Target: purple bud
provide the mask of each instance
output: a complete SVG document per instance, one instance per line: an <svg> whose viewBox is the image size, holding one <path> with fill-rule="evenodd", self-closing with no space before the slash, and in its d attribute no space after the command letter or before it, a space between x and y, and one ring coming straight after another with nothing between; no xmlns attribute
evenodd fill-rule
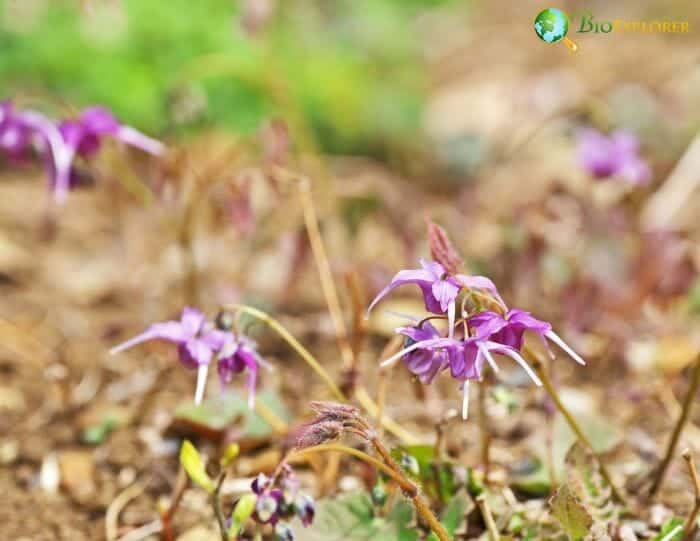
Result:
<svg viewBox="0 0 700 541"><path fill-rule="evenodd" d="M313 498L305 494L300 494L295 501L295 506L297 514L305 527L309 526L313 522L315 514L315 502Z"/></svg>
<svg viewBox="0 0 700 541"><path fill-rule="evenodd" d="M462 264L462 260L458 253L452 244L447 234L444 229L427 218L428 238L430 250L432 257L436 262L440 263L449 274L456 274L459 270Z"/></svg>
<svg viewBox="0 0 700 541"><path fill-rule="evenodd" d="M262 523L274 522L276 521L279 504L278 499L271 494L264 494L259 496L256 505L256 513L258 521Z"/></svg>
<svg viewBox="0 0 700 541"><path fill-rule="evenodd" d="M263 473L259 473L257 477L255 478L251 484L251 488L254 493L258 495L262 494L271 480Z"/></svg>

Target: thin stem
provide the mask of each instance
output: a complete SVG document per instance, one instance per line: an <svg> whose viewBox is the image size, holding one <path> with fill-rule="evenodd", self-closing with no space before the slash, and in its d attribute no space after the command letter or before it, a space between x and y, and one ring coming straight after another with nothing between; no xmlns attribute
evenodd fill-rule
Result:
<svg viewBox="0 0 700 541"><path fill-rule="evenodd" d="M399 475L390 467L379 460L364 452L354 448L338 444L322 444L304 449L292 451L289 455L287 460L292 460L298 457L300 458L319 452L339 452L354 456L375 467L380 470L398 484L402 490L415 490L415 485L411 484L406 484L406 480Z"/></svg>
<svg viewBox="0 0 700 541"><path fill-rule="evenodd" d="M265 404L259 400L256 400L254 406L255 412L266 422L270 425L275 433L282 434L287 433L288 429L287 423Z"/></svg>
<svg viewBox="0 0 700 541"><path fill-rule="evenodd" d="M318 271L322 290L334 325L339 346L346 370L354 366L354 355L350 345L337 291L335 287L328 258L320 231L317 215L311 194L310 180L302 176L299 180L299 188L304 219L312 250Z"/></svg>
<svg viewBox="0 0 700 541"><path fill-rule="evenodd" d="M224 305L224 309L248 314L258 319L266 324L276 332L304 359L326 384L338 400L346 402L347 398L334 382L330 376L310 352L278 321L259 309L240 304ZM418 444L418 439L390 418L384 416L382 425L389 431L407 444ZM376 417L378 408L363 386L356 389L356 398L360 404L368 413L372 417Z"/></svg>
<svg viewBox="0 0 700 541"><path fill-rule="evenodd" d="M524 347L523 352L538 375L544 387L557 408L581 444L585 446L595 457L598 461L601 474L610 487L614 498L621 503L625 503L624 497L613 482L612 477L601 457L594 449L588 437L585 435L580 426L571 413L563 403L550 378L546 369L538 355L534 354L529 348Z"/></svg>
<svg viewBox="0 0 700 541"><path fill-rule="evenodd" d="M692 455L689 449L686 449L682 454L683 459L686 461L693 483L694 491L694 506L684 525L684 531L689 537L696 526L698 514L700 514L700 481Z"/></svg>
<svg viewBox="0 0 700 541"><path fill-rule="evenodd" d="M482 492L475 500L477 505L481 513L491 541L500 541L500 535L497 528L489 506L485 496Z"/></svg>
<svg viewBox="0 0 700 541"><path fill-rule="evenodd" d="M681 434L689 416L693 400L700 384L700 357L699 355L694 364L690 386L685 397L681 414L675 426L667 447L665 456L658 469L653 483L648 494L653 497L657 494L662 484L673 456Z"/></svg>
<svg viewBox="0 0 700 541"><path fill-rule="evenodd" d="M486 407L486 385L478 385L478 398L479 420L478 420L480 435L480 448L481 458L484 469L484 479L485 483L489 484L490 462L490 454L491 436L488 429L488 415Z"/></svg>
<svg viewBox="0 0 700 541"><path fill-rule="evenodd" d="M225 521L221 507L220 498L220 493L226 474L225 470L219 474L215 488L211 495L211 502L217 522L220 532L222 541L229 541L228 532L226 526Z"/></svg>
<svg viewBox="0 0 700 541"><path fill-rule="evenodd" d="M241 304L225 305L225 309L242 312L250 315L262 321L280 335L309 365L326 384L336 398L342 401L346 401L346 397L338 387L330 376L310 352L284 327L275 319L266 313L256 308Z"/></svg>

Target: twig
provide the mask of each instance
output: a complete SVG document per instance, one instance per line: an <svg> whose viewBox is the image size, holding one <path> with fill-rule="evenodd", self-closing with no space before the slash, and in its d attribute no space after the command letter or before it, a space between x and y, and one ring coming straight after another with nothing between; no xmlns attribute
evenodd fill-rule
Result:
<svg viewBox="0 0 700 541"><path fill-rule="evenodd" d="M223 471L219 474L215 488L211 495L211 502L217 522L219 529L222 541L229 541L228 531L226 527L225 520L221 507L220 496L221 488L226 476L226 471L224 468Z"/></svg>
<svg viewBox="0 0 700 541"><path fill-rule="evenodd" d="M179 467L169 506L161 515L161 520L163 524L163 529L162 529L164 541L173 541L174 537L172 532L171 521L189 484L189 477L186 473L181 463Z"/></svg>
<svg viewBox="0 0 700 541"><path fill-rule="evenodd" d="M685 533L689 536L695 528L697 521L698 514L700 513L700 481L692 455L689 449L683 450L682 457L686 462L693 482L694 492L694 505L692 510L685 523L684 528Z"/></svg>
<svg viewBox="0 0 700 541"><path fill-rule="evenodd" d="M483 493L475 498L476 503L481 513L491 541L500 541L500 535L497 528L484 493Z"/></svg>
<svg viewBox="0 0 700 541"><path fill-rule="evenodd" d="M598 461L601 474L610 487L614 498L621 503L625 504L625 498L613 482L612 477L599 453L596 452L587 436L585 435L580 426L571 413L563 403L549 376L547 371L539 356L526 347L524 347L523 352L525 356L530 362L555 405L566 421L569 426L576 436L580 443L584 445L593 455Z"/></svg>
<svg viewBox="0 0 700 541"><path fill-rule="evenodd" d="M107 541L116 541L118 534L118 518L121 511L131 500L135 498L143 492L147 485L145 482L135 482L124 489L121 493L116 496L107 509L105 517L105 532Z"/></svg>
<svg viewBox="0 0 700 541"><path fill-rule="evenodd" d="M326 384L337 399L343 402L347 401L347 397L338 387L322 366L308 350L279 322L266 313L256 308L241 304L225 305L224 309L246 313L258 319L266 324L276 332L301 356ZM389 431L407 444L414 444L418 442L417 438L390 418L384 416L382 425ZM364 387L358 387L356 391L356 399L371 417L376 417L378 409Z"/></svg>
<svg viewBox="0 0 700 541"><path fill-rule="evenodd" d="M286 434L288 430L288 424L270 408L260 400L256 400L254 406L255 412L266 422L272 427L273 432L280 434Z"/></svg>
<svg viewBox="0 0 700 541"><path fill-rule="evenodd" d="M697 392L700 381L700 357L699 355L694 364L690 386L685 397L681 414L675 426L667 447L665 455L658 469L653 483L649 491L650 497L654 497L658 492L662 484L673 456L684 426L688 419L692 405L693 400Z"/></svg>
<svg viewBox="0 0 700 541"><path fill-rule="evenodd" d="M305 177L299 177L299 185L303 214L306 227L320 279L322 290L334 325L339 346L346 370L354 366L354 355L350 345L337 291L334 284L330 265L321 235L316 212L311 195L311 188L309 179Z"/></svg>
<svg viewBox="0 0 700 541"><path fill-rule="evenodd" d="M118 539L118 541L140 541L148 537L161 531L163 527L161 520L155 520L131 531Z"/></svg>
<svg viewBox="0 0 700 541"><path fill-rule="evenodd" d="M331 377L310 352L283 326L275 319L266 313L258 309L246 305L238 304L224 306L224 308L233 311L239 311L250 315L264 322L282 337L309 365L326 384L331 391L335 398L342 401L346 400L345 396L335 383Z"/></svg>

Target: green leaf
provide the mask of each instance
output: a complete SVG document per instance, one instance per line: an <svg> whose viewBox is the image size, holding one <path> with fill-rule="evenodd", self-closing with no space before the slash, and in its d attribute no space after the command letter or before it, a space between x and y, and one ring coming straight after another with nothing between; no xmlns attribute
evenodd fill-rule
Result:
<svg viewBox="0 0 700 541"><path fill-rule="evenodd" d="M582 541L589 531L593 523L593 519L576 495L565 483L557 491L549 502L552 514L559 522L567 535L571 541Z"/></svg>
<svg viewBox="0 0 700 541"><path fill-rule="evenodd" d="M210 493L214 492L215 486L213 481L206 473L200 454L194 446L189 440L184 440L180 452L180 462L192 481Z"/></svg>
<svg viewBox="0 0 700 541"><path fill-rule="evenodd" d="M663 524L661 530L658 535L653 538L652 541L678 541L683 539L683 526L684 522L681 518L673 517Z"/></svg>
<svg viewBox="0 0 700 541"><path fill-rule="evenodd" d="M251 493L247 493L240 498L236 504L232 513L231 520L231 525L229 529L229 536L236 539L240 531L251 516L255 510L257 500L257 496Z"/></svg>
<svg viewBox="0 0 700 541"><path fill-rule="evenodd" d="M453 537L457 531L464 523L466 515L466 511L469 505L466 495L461 493L452 498L442 514L441 522L447 531Z"/></svg>
<svg viewBox="0 0 700 541"><path fill-rule="evenodd" d="M234 426L239 426L239 439L252 438L264 438L270 436L273 432L272 427L259 415L248 407L247 398L233 392L228 392L208 398L198 406L190 402L183 404L176 409L174 425L185 434L193 433L216 440L222 437L225 430ZM269 408L282 419L288 419L288 410L274 392L261 392L256 395L256 399Z"/></svg>
<svg viewBox="0 0 700 541"><path fill-rule="evenodd" d="M566 455L565 462L568 484L596 521L606 524L617 523L620 512L619 508L612 499L612 492L611 488L601 475L598 461L594 455L577 442L571 448Z"/></svg>
<svg viewBox="0 0 700 541"><path fill-rule="evenodd" d="M370 497L364 493L353 493L317 502L317 512L313 524L303 530L303 541L418 541L418 534L413 523L413 510L410 504L403 500L399 501L385 517L376 516Z"/></svg>

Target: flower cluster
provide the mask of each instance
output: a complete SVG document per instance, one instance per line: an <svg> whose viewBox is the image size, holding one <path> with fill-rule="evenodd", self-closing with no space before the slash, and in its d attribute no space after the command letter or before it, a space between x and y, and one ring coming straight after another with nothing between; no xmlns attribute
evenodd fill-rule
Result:
<svg viewBox="0 0 700 541"><path fill-rule="evenodd" d="M77 177L74 167L75 157L89 158L95 155L99 149L103 138L109 136L123 143L156 155L163 153L165 148L162 143L143 134L132 127L119 123L112 113L102 107L93 107L85 109L78 118L55 122L39 112L31 110L16 110L10 101L0 102L0 152L15 160L28 157L33 150L39 154L44 162L55 200L59 203L64 203L68 191L74 184Z"/></svg>
<svg viewBox="0 0 700 541"><path fill-rule="evenodd" d="M307 494L300 491L299 483L291 467L285 464L277 476L270 478L261 473L251 484L251 489L256 497L255 511L252 516L253 520L259 524L271 524L275 529L275 534L280 541L292 541L294 537L291 529L286 522L295 516L298 516L305 528L313 522L315 514L315 503L313 498Z"/></svg>
<svg viewBox="0 0 700 541"><path fill-rule="evenodd" d="M639 143L637 137L628 132L618 131L607 136L593 129L586 129L579 135L579 153L582 167L597 179L604 179L612 177L618 177L633 185L640 185L647 184L651 179L651 170L649 166L639 155Z"/></svg>
<svg viewBox="0 0 700 541"><path fill-rule="evenodd" d="M223 385L230 383L235 375L248 369L249 406L253 408L257 376L259 366L267 366L257 353L255 343L248 337L236 334L231 330L230 319L225 311L217 317L216 325L208 321L202 312L194 308L186 307L182 312L180 320L151 324L146 331L111 349L110 353L115 354L143 342L151 340L162 340L174 343L177 347L179 359L186 368L198 369L198 375L195 402L200 403L203 397L207 374L210 363L216 357L218 374Z"/></svg>
<svg viewBox="0 0 700 541"><path fill-rule="evenodd" d="M440 373L449 369L451 376L459 381L464 395L462 411L463 419L468 417L468 385L471 380L481 381L484 364L488 363L495 372L499 370L494 358L495 354L509 357L518 363L537 385L541 385L540 380L521 355L525 331L530 331L538 335L549 350L548 341L554 342L580 364L586 364L552 329L550 324L537 319L527 312L516 309L508 309L492 281L482 276L468 276L449 272L438 262L421 260L421 269L400 271L370 305L370 310L389 292L400 285L415 284L421 289L427 311L437 315L418 321L415 325L397 328L397 332L405 337L405 347L398 353L383 361L382 366L390 366L402 358L410 371L417 376L422 383L429 384ZM430 319L447 319L448 330L445 336L431 323ZM478 301L473 303L477 308L469 312L467 301L471 296ZM461 295L460 319L455 321L457 302Z"/></svg>

